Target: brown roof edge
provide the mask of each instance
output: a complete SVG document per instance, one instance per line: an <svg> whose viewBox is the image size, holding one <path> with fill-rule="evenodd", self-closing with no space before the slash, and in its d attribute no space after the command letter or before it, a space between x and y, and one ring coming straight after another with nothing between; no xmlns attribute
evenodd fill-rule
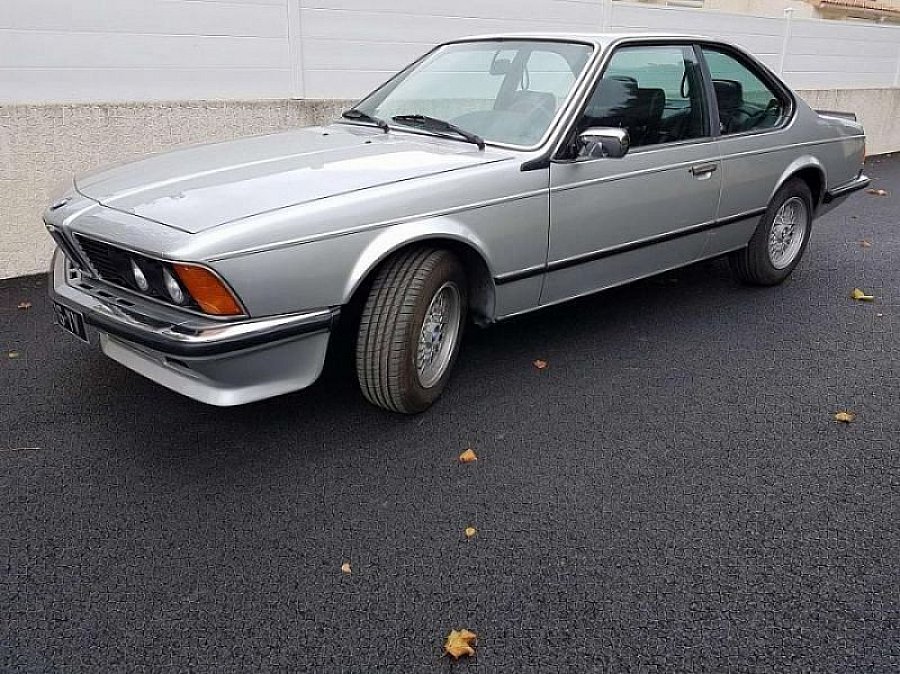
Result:
<svg viewBox="0 0 900 674"><path fill-rule="evenodd" d="M896 7L883 2L879 2L876 0L817 0L816 5L820 7L837 7L851 9L862 9L872 11L881 12L894 15L900 15L900 7Z"/></svg>

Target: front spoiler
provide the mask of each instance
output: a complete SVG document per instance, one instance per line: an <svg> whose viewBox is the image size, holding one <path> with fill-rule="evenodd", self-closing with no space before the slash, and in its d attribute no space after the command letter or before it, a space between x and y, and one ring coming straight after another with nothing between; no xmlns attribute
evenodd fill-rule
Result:
<svg viewBox="0 0 900 674"><path fill-rule="evenodd" d="M207 404L224 407L246 404L303 389L313 384L322 373L333 324L338 316L337 308L252 320L220 321L183 312L93 280L68 267L64 256L58 250L54 256L50 280L50 299L82 314L91 338L98 332L100 348L108 357L155 382L185 396Z"/></svg>

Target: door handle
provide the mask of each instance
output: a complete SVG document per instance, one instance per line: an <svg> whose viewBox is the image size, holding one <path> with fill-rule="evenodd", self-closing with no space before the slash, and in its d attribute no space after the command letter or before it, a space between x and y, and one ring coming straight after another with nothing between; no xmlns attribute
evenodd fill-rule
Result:
<svg viewBox="0 0 900 674"><path fill-rule="evenodd" d="M708 164L703 164L692 167L688 170L696 177L700 177L707 176L718 170L718 163L706 163Z"/></svg>

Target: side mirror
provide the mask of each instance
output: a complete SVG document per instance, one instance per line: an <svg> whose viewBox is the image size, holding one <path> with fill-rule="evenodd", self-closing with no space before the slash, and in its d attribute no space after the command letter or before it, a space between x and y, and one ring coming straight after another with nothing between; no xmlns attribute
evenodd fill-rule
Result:
<svg viewBox="0 0 900 674"><path fill-rule="evenodd" d="M626 129L615 127L593 127L584 131L578 136L577 147L577 159L620 158L625 156L630 148L630 136Z"/></svg>

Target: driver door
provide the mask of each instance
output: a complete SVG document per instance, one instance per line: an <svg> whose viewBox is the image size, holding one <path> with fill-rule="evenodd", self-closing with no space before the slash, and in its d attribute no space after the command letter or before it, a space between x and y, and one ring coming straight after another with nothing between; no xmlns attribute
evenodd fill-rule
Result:
<svg viewBox="0 0 900 674"><path fill-rule="evenodd" d="M717 144L710 131L708 100L700 66L692 44L634 44L617 48L572 132L573 147L578 134L591 127L625 127L631 138L631 149L623 158L578 157L576 148L569 157L551 163L551 221L548 271L540 303L553 303L690 263L702 256L709 230L717 216L722 174Z"/></svg>

